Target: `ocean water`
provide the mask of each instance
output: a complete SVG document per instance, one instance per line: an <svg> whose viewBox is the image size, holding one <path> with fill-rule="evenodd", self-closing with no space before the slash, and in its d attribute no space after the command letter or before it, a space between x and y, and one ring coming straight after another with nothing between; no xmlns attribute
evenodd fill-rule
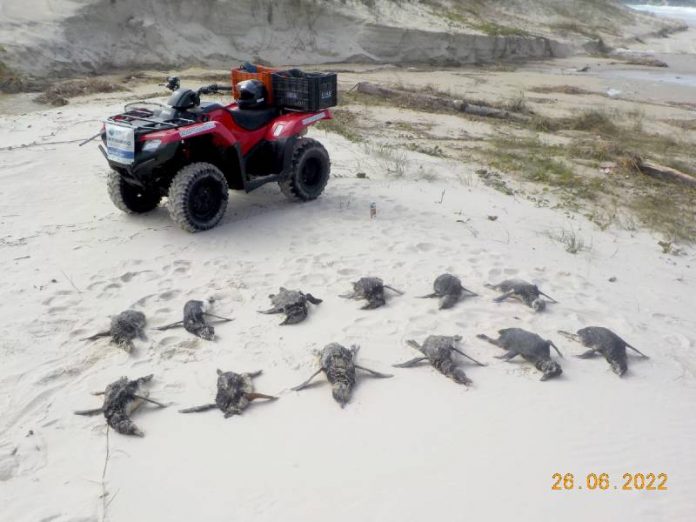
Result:
<svg viewBox="0 0 696 522"><path fill-rule="evenodd" d="M696 41L686 45L683 39L675 38L674 43L669 39L655 39L651 41L657 44L655 50L641 49L638 53L650 55L663 60L669 64L669 68L652 68L646 67L607 69L599 72L599 76L606 80L607 89L615 89L625 94L632 92L639 82L641 84L670 85L681 88L679 96L686 96L689 101L693 101L693 96L686 94L696 88ZM656 16L682 20L692 27L696 27L696 7L641 5L636 4L628 6L634 9L652 13ZM633 52L629 49L621 49L622 52ZM674 92L669 95L674 97ZM684 91L683 87L689 88Z"/></svg>
<svg viewBox="0 0 696 522"><path fill-rule="evenodd" d="M629 5L629 7L638 10L652 13L658 16L682 20L689 25L696 27L696 7L674 6L639 5Z"/></svg>

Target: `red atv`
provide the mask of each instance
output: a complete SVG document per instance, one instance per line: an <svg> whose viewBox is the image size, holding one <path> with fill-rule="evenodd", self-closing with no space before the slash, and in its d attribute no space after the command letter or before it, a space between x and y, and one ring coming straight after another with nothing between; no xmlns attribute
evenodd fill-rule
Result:
<svg viewBox="0 0 696 522"><path fill-rule="evenodd" d="M112 169L108 178L109 195L117 208L128 213L143 213L155 209L163 197L167 196L170 215L185 231L194 232L210 229L219 223L226 210L229 189L250 191L270 182L278 182L283 193L290 199L305 201L316 199L326 187L330 173L330 159L324 147L318 141L302 137L309 126L321 120L333 118L328 108L317 112L294 112L267 106L265 89L261 81L249 80L238 84L239 101L226 106L200 101L200 95L231 91L231 87L213 84L194 91L180 87L178 78L168 78L167 87L174 92L166 105L147 102L137 102L126 105L125 112L106 119L101 135L104 146L99 147Z"/></svg>

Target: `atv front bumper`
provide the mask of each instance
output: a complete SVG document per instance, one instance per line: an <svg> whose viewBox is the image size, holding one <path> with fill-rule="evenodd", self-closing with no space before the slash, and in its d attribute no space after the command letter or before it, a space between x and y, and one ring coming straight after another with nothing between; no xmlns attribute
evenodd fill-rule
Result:
<svg viewBox="0 0 696 522"><path fill-rule="evenodd" d="M169 142L171 143L161 144L157 149L146 151L136 151L134 161L130 164L125 164L113 161L109 158L103 145L98 146L100 150L107 160L110 167L121 174L125 181L134 185L144 188L151 186L154 181L153 176L153 171L172 160L175 156L179 146L179 142Z"/></svg>

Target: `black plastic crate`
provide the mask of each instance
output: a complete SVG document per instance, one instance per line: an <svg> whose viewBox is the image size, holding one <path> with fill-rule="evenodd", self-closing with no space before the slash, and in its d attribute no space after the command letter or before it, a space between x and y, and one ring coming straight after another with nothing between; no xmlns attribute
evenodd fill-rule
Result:
<svg viewBox="0 0 696 522"><path fill-rule="evenodd" d="M279 107L310 112L314 112L337 105L337 75L333 73L304 73L297 71L283 71L272 74L273 92L275 105Z"/></svg>

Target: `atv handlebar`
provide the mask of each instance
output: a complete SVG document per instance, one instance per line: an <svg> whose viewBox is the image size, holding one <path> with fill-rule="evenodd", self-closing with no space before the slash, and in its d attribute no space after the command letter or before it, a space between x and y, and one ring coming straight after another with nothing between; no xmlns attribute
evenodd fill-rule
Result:
<svg viewBox="0 0 696 522"><path fill-rule="evenodd" d="M200 87L197 91L197 95L204 94L215 94L221 92L229 92L233 90L233 86L219 85L215 83L209 85ZM181 85L178 77L172 76L174 77L168 77L166 83L161 85L172 91L175 91L179 89Z"/></svg>
<svg viewBox="0 0 696 522"><path fill-rule="evenodd" d="M215 94L221 92L230 92L234 89L232 86L220 85L216 84L212 84L207 86L204 86L198 89L198 94Z"/></svg>

